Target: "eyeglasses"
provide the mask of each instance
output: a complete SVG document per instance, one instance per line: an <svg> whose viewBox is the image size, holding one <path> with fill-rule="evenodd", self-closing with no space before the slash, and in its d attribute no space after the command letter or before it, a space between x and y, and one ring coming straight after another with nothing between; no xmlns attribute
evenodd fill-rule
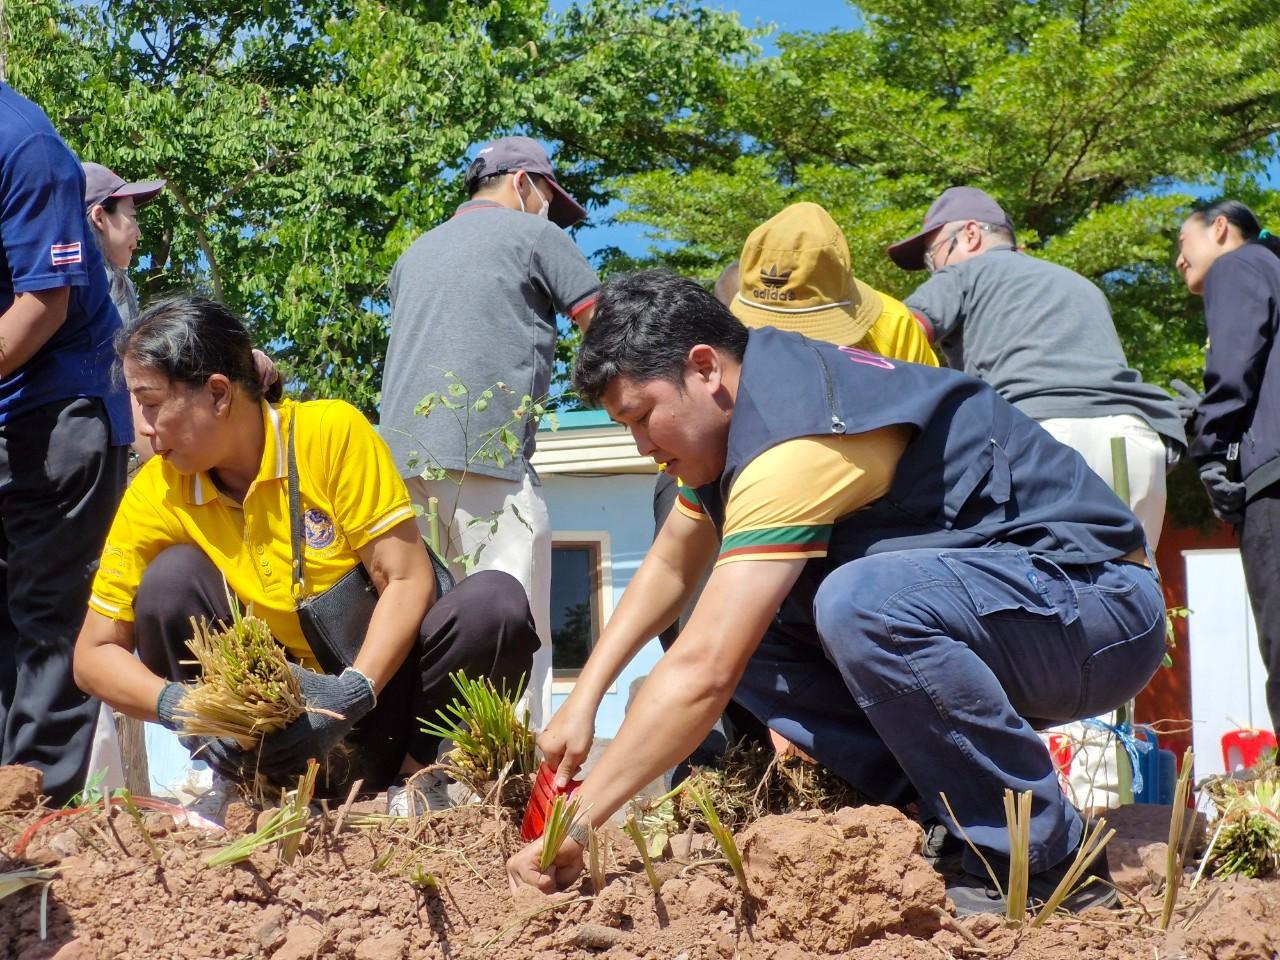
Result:
<svg viewBox="0 0 1280 960"><path fill-rule="evenodd" d="M945 256L949 257L957 242L960 234L965 228L967 223L960 226L928 248L925 252L923 258L924 265L929 272L934 272L936 268L934 256L935 251L950 240L950 245L947 250Z"/></svg>

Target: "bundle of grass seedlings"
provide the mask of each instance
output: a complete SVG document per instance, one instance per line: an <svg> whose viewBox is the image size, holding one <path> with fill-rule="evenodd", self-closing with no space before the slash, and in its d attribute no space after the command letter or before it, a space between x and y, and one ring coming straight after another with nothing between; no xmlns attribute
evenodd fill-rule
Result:
<svg viewBox="0 0 1280 960"><path fill-rule="evenodd" d="M272 636L266 622L254 616L241 614L233 601L233 623L229 626L191 619L195 636L187 643L200 667L200 679L189 689L177 712L180 734L233 739L245 750L254 747L265 734L284 728L307 710L300 686L290 670L283 648Z"/></svg>
<svg viewBox="0 0 1280 960"><path fill-rule="evenodd" d="M716 767L696 768L688 782L695 790L682 792L675 798L677 819L682 826L702 817L702 811L692 798L705 795L716 811L721 822L730 830L737 830L767 814L784 814L807 809L818 809L828 812L862 803L863 799L855 789L822 765L797 756L779 757L771 747L743 740L731 746Z"/></svg>
<svg viewBox="0 0 1280 960"><path fill-rule="evenodd" d="M1204 858L1205 864L1212 865L1214 876L1221 878L1234 875L1261 877L1280 873L1280 768L1273 762L1255 768L1242 775L1212 778L1203 788L1213 800L1218 812L1218 820Z"/></svg>

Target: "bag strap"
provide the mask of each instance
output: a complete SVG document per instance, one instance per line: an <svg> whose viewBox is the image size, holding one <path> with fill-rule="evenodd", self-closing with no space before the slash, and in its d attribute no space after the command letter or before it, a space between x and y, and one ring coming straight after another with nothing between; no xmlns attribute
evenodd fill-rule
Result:
<svg viewBox="0 0 1280 960"><path fill-rule="evenodd" d="M295 451L296 408L290 419L287 446L288 470L288 506L290 518L290 529L292 568L292 594L295 600L299 600L303 595L304 582L303 569L303 528L300 505L299 485Z"/></svg>

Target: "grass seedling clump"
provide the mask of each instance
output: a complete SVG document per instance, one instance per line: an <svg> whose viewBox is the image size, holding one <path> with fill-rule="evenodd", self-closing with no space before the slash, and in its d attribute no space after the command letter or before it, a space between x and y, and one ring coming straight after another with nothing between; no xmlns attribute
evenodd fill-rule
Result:
<svg viewBox="0 0 1280 960"><path fill-rule="evenodd" d="M1010 851L1008 883L1006 889L1006 921L1011 926L1021 926L1025 920L1029 880L1029 844L1032 795L1029 790L1016 795L1007 787L1004 791L1004 802Z"/></svg>
<svg viewBox="0 0 1280 960"><path fill-rule="evenodd" d="M564 794L558 794L554 798L548 812L543 834L539 868L544 874L550 870L569 831L581 818L578 801Z"/></svg>
<svg viewBox="0 0 1280 960"><path fill-rule="evenodd" d="M1271 763L1254 768L1245 778L1221 777L1207 784L1206 788L1218 811L1218 823L1205 856L1205 863L1214 865L1213 875L1219 879L1235 875L1258 878L1280 872L1280 768Z"/></svg>
<svg viewBox="0 0 1280 960"><path fill-rule="evenodd" d="M192 619L194 634L188 645L199 664L201 676L182 701L177 714L180 734L234 739L242 748L251 749L262 736L285 727L307 710L300 686L289 668L283 647L273 638L266 623L257 617L241 614L236 601L232 598L233 623L229 627Z"/></svg>
<svg viewBox="0 0 1280 960"><path fill-rule="evenodd" d="M744 869L741 855L732 831L721 822L714 804L706 790L691 784L687 789L688 794L702 814L725 859L731 868L744 895L750 897L750 891Z"/></svg>
<svg viewBox="0 0 1280 960"><path fill-rule="evenodd" d="M783 814L812 809L833 812L843 807L859 805L864 800L854 789L825 767L797 756L778 756L771 746L743 741L731 746L714 768L697 768L687 780L704 790L711 799L722 822L730 829L737 830L766 815ZM688 793L677 791L676 820L685 825L700 814Z"/></svg>
<svg viewBox="0 0 1280 960"><path fill-rule="evenodd" d="M661 891L661 882L654 869L645 838L634 816L628 816L623 827L624 831L634 844L639 852L648 882L655 896L659 895Z"/></svg>
<svg viewBox="0 0 1280 960"><path fill-rule="evenodd" d="M454 746L447 759L472 786L495 782L507 772L516 775L529 775L536 769L535 736L530 724L528 710L518 711L517 704L522 694L524 683L523 677L512 694L504 686L498 690L489 678L469 679L461 670L449 676L462 699L455 698L445 710L437 710L438 722L419 718L425 732L453 742Z"/></svg>

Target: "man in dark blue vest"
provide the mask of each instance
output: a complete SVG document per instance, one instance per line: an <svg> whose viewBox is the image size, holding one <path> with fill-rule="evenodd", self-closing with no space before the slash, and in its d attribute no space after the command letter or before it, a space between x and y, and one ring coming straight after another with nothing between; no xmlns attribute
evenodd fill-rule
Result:
<svg viewBox="0 0 1280 960"><path fill-rule="evenodd" d="M1053 763L1034 728L1104 712L1138 693L1163 659L1164 603L1137 519L1083 461L979 380L954 371L927 368L766 328L749 331L697 284L658 272L613 279L606 287L574 370L577 391L631 430L639 449L682 478L680 514L665 525L598 641L573 691L538 741L565 782L587 755L599 700L634 652L675 618L708 559L718 552L715 568L687 626L644 684L615 740L599 759L578 794L592 824L603 822L665 768L689 753L732 695L768 725L878 802L907 805L964 832L1003 873L1008 852L1003 791L1031 791L1030 894L1042 900L1057 884L1081 842L1085 824L1061 793ZM537 872L536 844L515 855L508 866L513 879L548 889L567 883L581 868L581 836L570 835L550 875ZM972 850L947 886L959 912L1005 910ZM1113 891L1096 883L1070 900L1074 909L1112 901Z"/></svg>

